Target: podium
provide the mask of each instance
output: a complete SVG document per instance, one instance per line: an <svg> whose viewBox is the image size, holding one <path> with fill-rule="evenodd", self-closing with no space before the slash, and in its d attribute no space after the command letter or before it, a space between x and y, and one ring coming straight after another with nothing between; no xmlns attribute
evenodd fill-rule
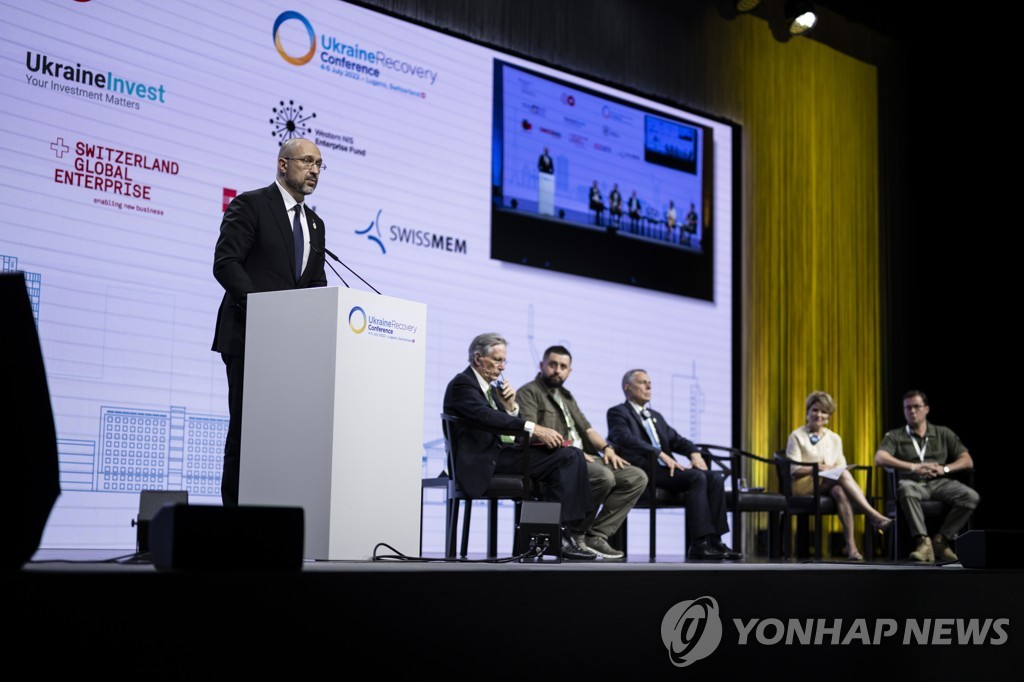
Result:
<svg viewBox="0 0 1024 682"><path fill-rule="evenodd" d="M399 551L414 553L419 544L419 507L422 472L426 305L348 288L327 287L252 294L248 295L239 492L240 505L301 506L305 515L304 558L318 560L364 560L370 558L377 543L384 542Z"/></svg>
<svg viewBox="0 0 1024 682"><path fill-rule="evenodd" d="M544 173L538 173L538 212L543 215L555 216L555 177L553 173Z"/></svg>

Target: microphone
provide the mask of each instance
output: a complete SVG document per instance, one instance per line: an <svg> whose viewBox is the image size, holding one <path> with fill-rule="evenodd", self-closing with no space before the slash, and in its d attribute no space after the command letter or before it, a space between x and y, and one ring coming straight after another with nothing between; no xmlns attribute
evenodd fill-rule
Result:
<svg viewBox="0 0 1024 682"><path fill-rule="evenodd" d="M337 271L331 264L327 262L325 257L324 261L331 269L347 288L351 288L344 279L340 275ZM322 257L324 256L324 251L322 250L310 241L309 243L311 248L315 251L319 252Z"/></svg>
<svg viewBox="0 0 1024 682"><path fill-rule="evenodd" d="M346 264L338 258L335 254L325 247L324 246L324 251L334 260L339 263L377 294L381 296L381 292L374 287Z"/></svg>

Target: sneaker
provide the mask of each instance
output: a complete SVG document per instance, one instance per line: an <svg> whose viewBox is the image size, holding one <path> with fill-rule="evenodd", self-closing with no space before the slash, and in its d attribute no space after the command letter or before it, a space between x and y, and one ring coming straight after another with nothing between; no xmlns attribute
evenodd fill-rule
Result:
<svg viewBox="0 0 1024 682"><path fill-rule="evenodd" d="M599 536L588 536L586 539L586 548L590 551L605 559L610 559L612 560L621 559L625 556L623 552L615 549L608 544L607 540Z"/></svg>
<svg viewBox="0 0 1024 682"><path fill-rule="evenodd" d="M949 542L942 534L938 533L933 537L932 543L934 555L936 560L942 562L958 562L959 559L950 546Z"/></svg>
<svg viewBox="0 0 1024 682"><path fill-rule="evenodd" d="M912 561L919 562L935 562L935 557L931 540L926 536L920 536L915 550L911 552L909 556Z"/></svg>
<svg viewBox="0 0 1024 682"><path fill-rule="evenodd" d="M563 532L561 543L561 559L567 561L572 561L595 560L598 556L580 543L568 532Z"/></svg>

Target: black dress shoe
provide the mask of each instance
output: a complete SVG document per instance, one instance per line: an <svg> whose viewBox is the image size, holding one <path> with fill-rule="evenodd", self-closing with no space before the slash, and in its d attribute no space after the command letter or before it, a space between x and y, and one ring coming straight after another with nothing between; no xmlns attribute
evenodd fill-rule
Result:
<svg viewBox="0 0 1024 682"><path fill-rule="evenodd" d="M725 554L718 549L705 537L693 544L687 554L687 559L694 560L714 560L718 561L726 559Z"/></svg>
<svg viewBox="0 0 1024 682"><path fill-rule="evenodd" d="M561 557L564 560L579 561L596 560L596 555L583 549L567 531L562 534L561 547Z"/></svg>
<svg viewBox="0 0 1024 682"><path fill-rule="evenodd" d="M743 554L730 548L719 540L719 541L711 543L715 548L724 555L724 559L729 560L739 560L743 559Z"/></svg>

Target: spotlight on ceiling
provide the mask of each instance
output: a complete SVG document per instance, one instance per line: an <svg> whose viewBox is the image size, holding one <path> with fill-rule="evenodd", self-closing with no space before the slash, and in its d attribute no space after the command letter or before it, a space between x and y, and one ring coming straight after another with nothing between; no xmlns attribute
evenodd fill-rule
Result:
<svg viewBox="0 0 1024 682"><path fill-rule="evenodd" d="M788 32L792 35L802 35L813 29L817 22L817 15L812 5L807 2L796 2L789 0L785 6L785 15L787 23Z"/></svg>

